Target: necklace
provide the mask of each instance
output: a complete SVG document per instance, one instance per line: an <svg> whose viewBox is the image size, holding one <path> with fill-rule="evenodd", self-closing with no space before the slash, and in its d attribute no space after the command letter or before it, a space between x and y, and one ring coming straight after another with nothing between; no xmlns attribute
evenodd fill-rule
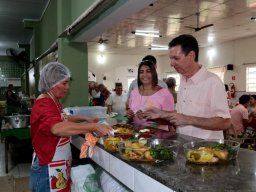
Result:
<svg viewBox="0 0 256 192"><path fill-rule="evenodd" d="M54 100L56 100L56 97L49 92L45 93L52 99L55 104L55 106L56 106L58 111L59 111L60 114L62 114L62 110L60 106L59 101L58 103Z"/></svg>

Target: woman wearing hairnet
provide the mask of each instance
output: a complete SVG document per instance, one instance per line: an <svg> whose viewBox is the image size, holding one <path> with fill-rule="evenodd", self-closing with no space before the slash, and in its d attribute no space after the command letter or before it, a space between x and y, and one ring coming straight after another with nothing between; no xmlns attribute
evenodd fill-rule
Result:
<svg viewBox="0 0 256 192"><path fill-rule="evenodd" d="M39 90L41 93L36 100L33 106L30 119L32 143L34 151L33 159L31 168L30 183L31 190L34 192L39 192L60 191L67 192L71 191L70 186L71 182L70 178L71 160L70 136L90 132L96 132L100 137L110 133L109 132L112 128L109 126L95 123L98 119L93 117L77 116L70 116L62 113L62 107L59 101L62 98L66 95L69 89L69 81L71 75L69 69L62 64L55 62L45 65L41 72L39 83ZM76 121L88 121L88 124L80 123L76 123Z"/></svg>

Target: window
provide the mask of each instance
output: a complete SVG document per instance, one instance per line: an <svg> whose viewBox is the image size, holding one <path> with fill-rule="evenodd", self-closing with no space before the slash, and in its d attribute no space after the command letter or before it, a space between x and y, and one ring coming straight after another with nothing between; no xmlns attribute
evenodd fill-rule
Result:
<svg viewBox="0 0 256 192"><path fill-rule="evenodd" d="M224 77L225 67L217 67L213 68L208 68L208 72L209 71L217 75L222 81L223 83L224 81Z"/></svg>
<svg viewBox="0 0 256 192"><path fill-rule="evenodd" d="M256 63L255 65L251 65L246 67L246 92L256 92Z"/></svg>
<svg viewBox="0 0 256 192"><path fill-rule="evenodd" d="M171 77L175 78L176 82L176 86L175 90L178 91L180 83L180 75L178 73L172 72L174 73L169 73L167 74L167 78Z"/></svg>

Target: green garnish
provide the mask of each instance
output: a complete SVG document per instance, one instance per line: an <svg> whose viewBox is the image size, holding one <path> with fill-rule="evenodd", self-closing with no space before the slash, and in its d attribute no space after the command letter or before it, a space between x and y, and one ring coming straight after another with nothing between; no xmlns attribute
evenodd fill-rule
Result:
<svg viewBox="0 0 256 192"><path fill-rule="evenodd" d="M150 153L154 159L165 160L173 160L174 157L172 156L174 155L173 152L173 151L166 147L161 145L154 145L156 146L152 146L150 150Z"/></svg>
<svg viewBox="0 0 256 192"><path fill-rule="evenodd" d="M221 143L215 143L217 144L213 144L209 146L210 148L222 150L226 150L228 153L228 160L230 160L235 159L237 151L236 153L236 150L232 149L232 147L227 144L223 143L225 144Z"/></svg>

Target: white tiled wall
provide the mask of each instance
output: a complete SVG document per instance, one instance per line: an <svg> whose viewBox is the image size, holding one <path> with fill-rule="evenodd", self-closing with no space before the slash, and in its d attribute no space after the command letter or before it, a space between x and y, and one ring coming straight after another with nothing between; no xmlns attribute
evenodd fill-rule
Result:
<svg viewBox="0 0 256 192"><path fill-rule="evenodd" d="M123 161L117 158L116 157L97 146L95 146L93 155L92 160L107 171L118 180L121 182L133 191L136 192L153 192L157 191L166 192L173 192L173 191L162 184L141 172L131 166ZM82 137L81 137L76 136L72 137L72 143L79 149L84 140Z"/></svg>

